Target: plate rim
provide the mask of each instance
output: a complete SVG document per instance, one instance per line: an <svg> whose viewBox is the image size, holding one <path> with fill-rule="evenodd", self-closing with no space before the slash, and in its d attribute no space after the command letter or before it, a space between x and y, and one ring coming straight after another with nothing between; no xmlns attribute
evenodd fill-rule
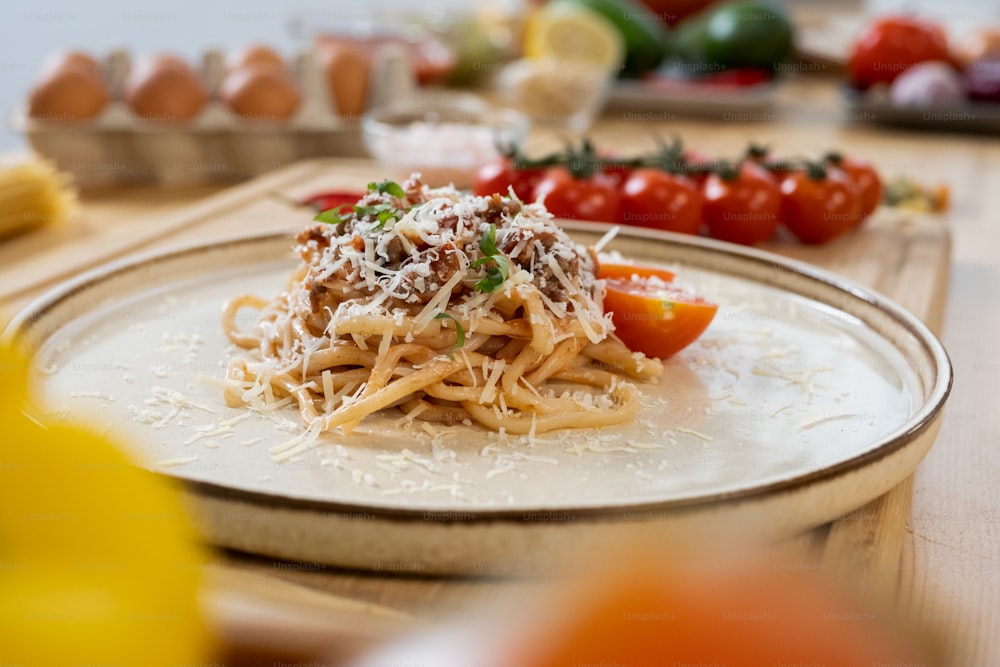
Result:
<svg viewBox="0 0 1000 667"><path fill-rule="evenodd" d="M809 263L752 247L742 246L712 239L637 227L628 227L607 223L558 219L563 229L600 235L618 226L620 235L699 248L705 251L796 275L826 289L838 291L887 313L893 322L915 338L935 363L935 382L927 388L927 397L901 428L878 440L871 449L819 469L748 488L677 499L641 502L606 503L598 507L559 507L559 513L572 513L574 521L611 520L625 512L684 512L707 506L737 505L770 496L799 490L845 475L897 453L935 425L949 397L954 383L954 370L945 346L921 319L890 298L855 281ZM185 243L168 249L139 251L97 266L50 288L21 308L0 332L0 342L24 345L21 334L61 303L103 281L156 262L167 262L197 253L215 252L230 247L289 242L289 230L226 237L204 242ZM187 479L165 471L151 472L182 485L194 494L282 509L328 514L354 514L363 512L378 519L394 521L428 520L428 508L395 508L359 503L306 499L236 488L212 482ZM525 513L554 511L543 505L517 509L495 508L433 509L431 520L437 523L455 523L459 517L465 526L498 522L523 523Z"/></svg>

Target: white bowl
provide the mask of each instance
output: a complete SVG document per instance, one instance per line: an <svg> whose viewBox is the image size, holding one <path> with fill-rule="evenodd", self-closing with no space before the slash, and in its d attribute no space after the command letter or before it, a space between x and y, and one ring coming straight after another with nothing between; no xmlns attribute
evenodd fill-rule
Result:
<svg viewBox="0 0 1000 667"><path fill-rule="evenodd" d="M520 145L529 130L529 122L524 115L516 111L493 106L474 95L450 93L423 93L370 110L361 117L364 146L392 177L404 178L412 172L419 172L424 182L433 186L452 184L459 188L470 186L479 167L498 156L507 148Z"/></svg>

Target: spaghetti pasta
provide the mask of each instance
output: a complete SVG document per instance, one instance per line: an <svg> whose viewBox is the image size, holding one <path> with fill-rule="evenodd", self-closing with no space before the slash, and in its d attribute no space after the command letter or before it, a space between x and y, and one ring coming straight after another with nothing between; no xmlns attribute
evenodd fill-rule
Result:
<svg viewBox="0 0 1000 667"><path fill-rule="evenodd" d="M45 224L58 224L65 220L76 207L77 196L68 176L57 171L54 165L47 161L38 159L31 159L13 166L0 166L0 237L28 227Z"/></svg>
<svg viewBox="0 0 1000 667"><path fill-rule="evenodd" d="M299 232L296 247L303 260L280 295L270 302L248 295L234 297L224 308L221 325L233 344L248 351L229 360L226 395L228 403L266 408L269 403L291 397L297 405L308 437L281 452L282 458L306 447L321 432L337 429L348 432L373 413L396 406L411 418L449 424L466 422L514 434L534 434L562 428L600 427L634 420L639 408L639 394L629 379L651 380L663 372L660 362L629 351L614 335L610 317L602 311L603 281L596 279L597 255L572 242L540 204L524 204L512 196L471 197L450 188L430 189L413 176L403 184L375 183L355 206L319 215L320 222ZM255 324L248 332L239 328L236 317L243 308L260 311Z"/></svg>

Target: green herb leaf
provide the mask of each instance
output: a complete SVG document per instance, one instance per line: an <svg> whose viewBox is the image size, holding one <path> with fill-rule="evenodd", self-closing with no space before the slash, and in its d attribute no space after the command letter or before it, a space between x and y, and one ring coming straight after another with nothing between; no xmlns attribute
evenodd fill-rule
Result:
<svg viewBox="0 0 1000 667"><path fill-rule="evenodd" d="M436 314L434 319L447 319L452 321L455 323L456 331L456 341L452 347L452 350L462 347L465 341L465 331L460 322L450 314L443 312Z"/></svg>
<svg viewBox="0 0 1000 667"><path fill-rule="evenodd" d="M344 221L344 219L340 212L343 208L352 206L348 204L343 204L331 209L320 212L314 217L314 221L330 224L339 224Z"/></svg>
<svg viewBox="0 0 1000 667"><path fill-rule="evenodd" d="M499 251L496 245L496 226L492 224L480 240L479 247L484 256L472 262L470 266L475 269L483 265L490 264L484 277L475 284L475 289L482 292L492 292L497 290L510 275L511 263L509 259Z"/></svg>
<svg viewBox="0 0 1000 667"><path fill-rule="evenodd" d="M496 238L496 228L495 224L490 224L488 231L484 234L479 243L479 247L484 256L489 257L501 254L500 253L495 244Z"/></svg>
<svg viewBox="0 0 1000 667"><path fill-rule="evenodd" d="M358 217L375 218L376 222L376 228L381 229L391 220L396 220L398 211L392 206L387 204L381 204L372 206L364 205L354 207L354 211Z"/></svg>
<svg viewBox="0 0 1000 667"><path fill-rule="evenodd" d="M377 221L377 228L382 228L388 221L397 219L397 211L393 206L388 204L368 205L353 205L345 204L321 213L315 216L316 221L332 224L338 224L344 221L344 215L340 211L346 207L350 208L356 218L375 218Z"/></svg>
<svg viewBox="0 0 1000 667"><path fill-rule="evenodd" d="M502 255L496 255L482 259L494 263L487 269L486 276L480 280L475 284L475 288L479 291L488 293L496 291L505 282L509 276L511 268L511 264L509 259Z"/></svg>
<svg viewBox="0 0 1000 667"><path fill-rule="evenodd" d="M394 197L399 198L405 198L405 192L399 184L390 180L384 180L378 183L374 182L369 183L367 187L368 192L372 192L376 191L380 194L389 194Z"/></svg>

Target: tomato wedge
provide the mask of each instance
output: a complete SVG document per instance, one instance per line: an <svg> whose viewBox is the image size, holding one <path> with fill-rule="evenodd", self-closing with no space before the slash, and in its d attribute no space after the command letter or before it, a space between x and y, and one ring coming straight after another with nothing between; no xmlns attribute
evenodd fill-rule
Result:
<svg viewBox="0 0 1000 667"><path fill-rule="evenodd" d="M631 350L662 359L672 356L692 343L706 330L718 310L718 306L697 295L671 284L674 275L668 271L651 267L623 265L602 265L598 277L604 279L606 284L604 307L606 312L611 312L616 334ZM666 281L663 274L670 275Z"/></svg>
<svg viewBox="0 0 1000 667"><path fill-rule="evenodd" d="M630 280L635 276L642 278L647 278L654 276L665 282L669 282L673 281L675 274L669 270L656 267L627 264L609 263L601 262L598 275L599 279L615 279Z"/></svg>

